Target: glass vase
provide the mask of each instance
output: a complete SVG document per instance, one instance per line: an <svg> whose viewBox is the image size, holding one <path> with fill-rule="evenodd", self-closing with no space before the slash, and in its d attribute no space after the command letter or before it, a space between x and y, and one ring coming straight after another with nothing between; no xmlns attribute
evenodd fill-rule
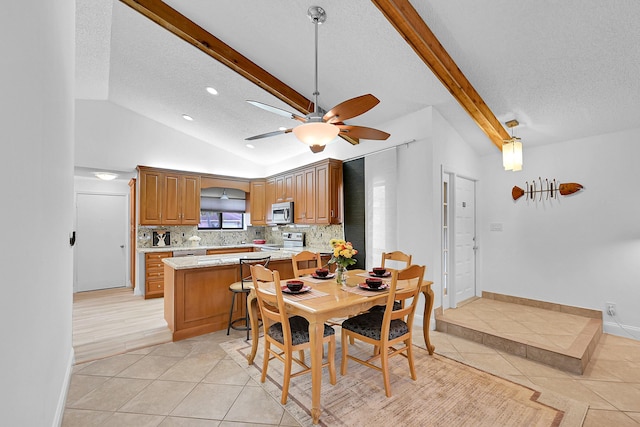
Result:
<svg viewBox="0 0 640 427"><path fill-rule="evenodd" d="M335 271L336 283L339 285L346 285L347 277L347 271L346 267L338 265Z"/></svg>

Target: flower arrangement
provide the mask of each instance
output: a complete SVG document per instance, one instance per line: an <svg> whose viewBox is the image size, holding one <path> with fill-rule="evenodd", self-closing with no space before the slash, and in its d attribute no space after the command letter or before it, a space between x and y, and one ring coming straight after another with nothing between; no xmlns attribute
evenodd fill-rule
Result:
<svg viewBox="0 0 640 427"><path fill-rule="evenodd" d="M341 239L331 239L330 244L333 249L333 253L329 263L334 263L343 268L345 268L356 263L358 261L352 257L359 252L353 248L352 243Z"/></svg>

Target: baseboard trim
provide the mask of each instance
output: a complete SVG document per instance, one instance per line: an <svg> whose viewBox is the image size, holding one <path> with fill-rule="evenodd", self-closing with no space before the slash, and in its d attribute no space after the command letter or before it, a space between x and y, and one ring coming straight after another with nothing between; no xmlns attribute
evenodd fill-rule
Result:
<svg viewBox="0 0 640 427"><path fill-rule="evenodd" d="M640 328L635 326L623 325L618 323L612 322L606 321L608 322L603 322L603 326L604 332L610 334L622 337L636 340L640 341Z"/></svg>
<svg viewBox="0 0 640 427"><path fill-rule="evenodd" d="M56 412L52 425L54 427L60 427L62 424L66 402L72 374L74 365L75 355L73 347L71 347L69 355L65 372L64 379L60 392L57 405Z"/></svg>

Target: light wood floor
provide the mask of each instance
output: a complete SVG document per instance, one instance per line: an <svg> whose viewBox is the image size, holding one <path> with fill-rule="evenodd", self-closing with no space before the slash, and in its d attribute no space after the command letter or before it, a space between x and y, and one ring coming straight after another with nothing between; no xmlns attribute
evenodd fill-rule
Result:
<svg viewBox="0 0 640 427"><path fill-rule="evenodd" d="M73 343L76 364L119 354L132 350L172 341L171 334L164 319L163 298L145 300L142 296L134 296L132 288L117 288L111 289L78 293L74 294L73 313Z"/></svg>

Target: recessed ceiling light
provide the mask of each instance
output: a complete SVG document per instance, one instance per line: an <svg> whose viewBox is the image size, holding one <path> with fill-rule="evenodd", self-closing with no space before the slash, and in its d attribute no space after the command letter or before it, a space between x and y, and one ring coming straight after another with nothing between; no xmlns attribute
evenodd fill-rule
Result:
<svg viewBox="0 0 640 427"><path fill-rule="evenodd" d="M117 178L118 175L114 173L104 172L95 172L94 175L98 178L102 180L109 181L114 179Z"/></svg>
<svg viewBox="0 0 640 427"><path fill-rule="evenodd" d="M194 119L190 116L186 114L183 114L182 116L185 120L189 121L193 121Z"/></svg>
<svg viewBox="0 0 640 427"><path fill-rule="evenodd" d="M209 93L213 95L218 95L218 91L214 88L212 87L208 87L207 86L206 91Z"/></svg>
<svg viewBox="0 0 640 427"><path fill-rule="evenodd" d="M282 126L278 128L278 130L283 131L287 130L289 128L285 127Z"/></svg>
<svg viewBox="0 0 640 427"><path fill-rule="evenodd" d="M247 145L246 143L246 147L252 149L253 149L256 147L252 144L248 143Z"/></svg>

